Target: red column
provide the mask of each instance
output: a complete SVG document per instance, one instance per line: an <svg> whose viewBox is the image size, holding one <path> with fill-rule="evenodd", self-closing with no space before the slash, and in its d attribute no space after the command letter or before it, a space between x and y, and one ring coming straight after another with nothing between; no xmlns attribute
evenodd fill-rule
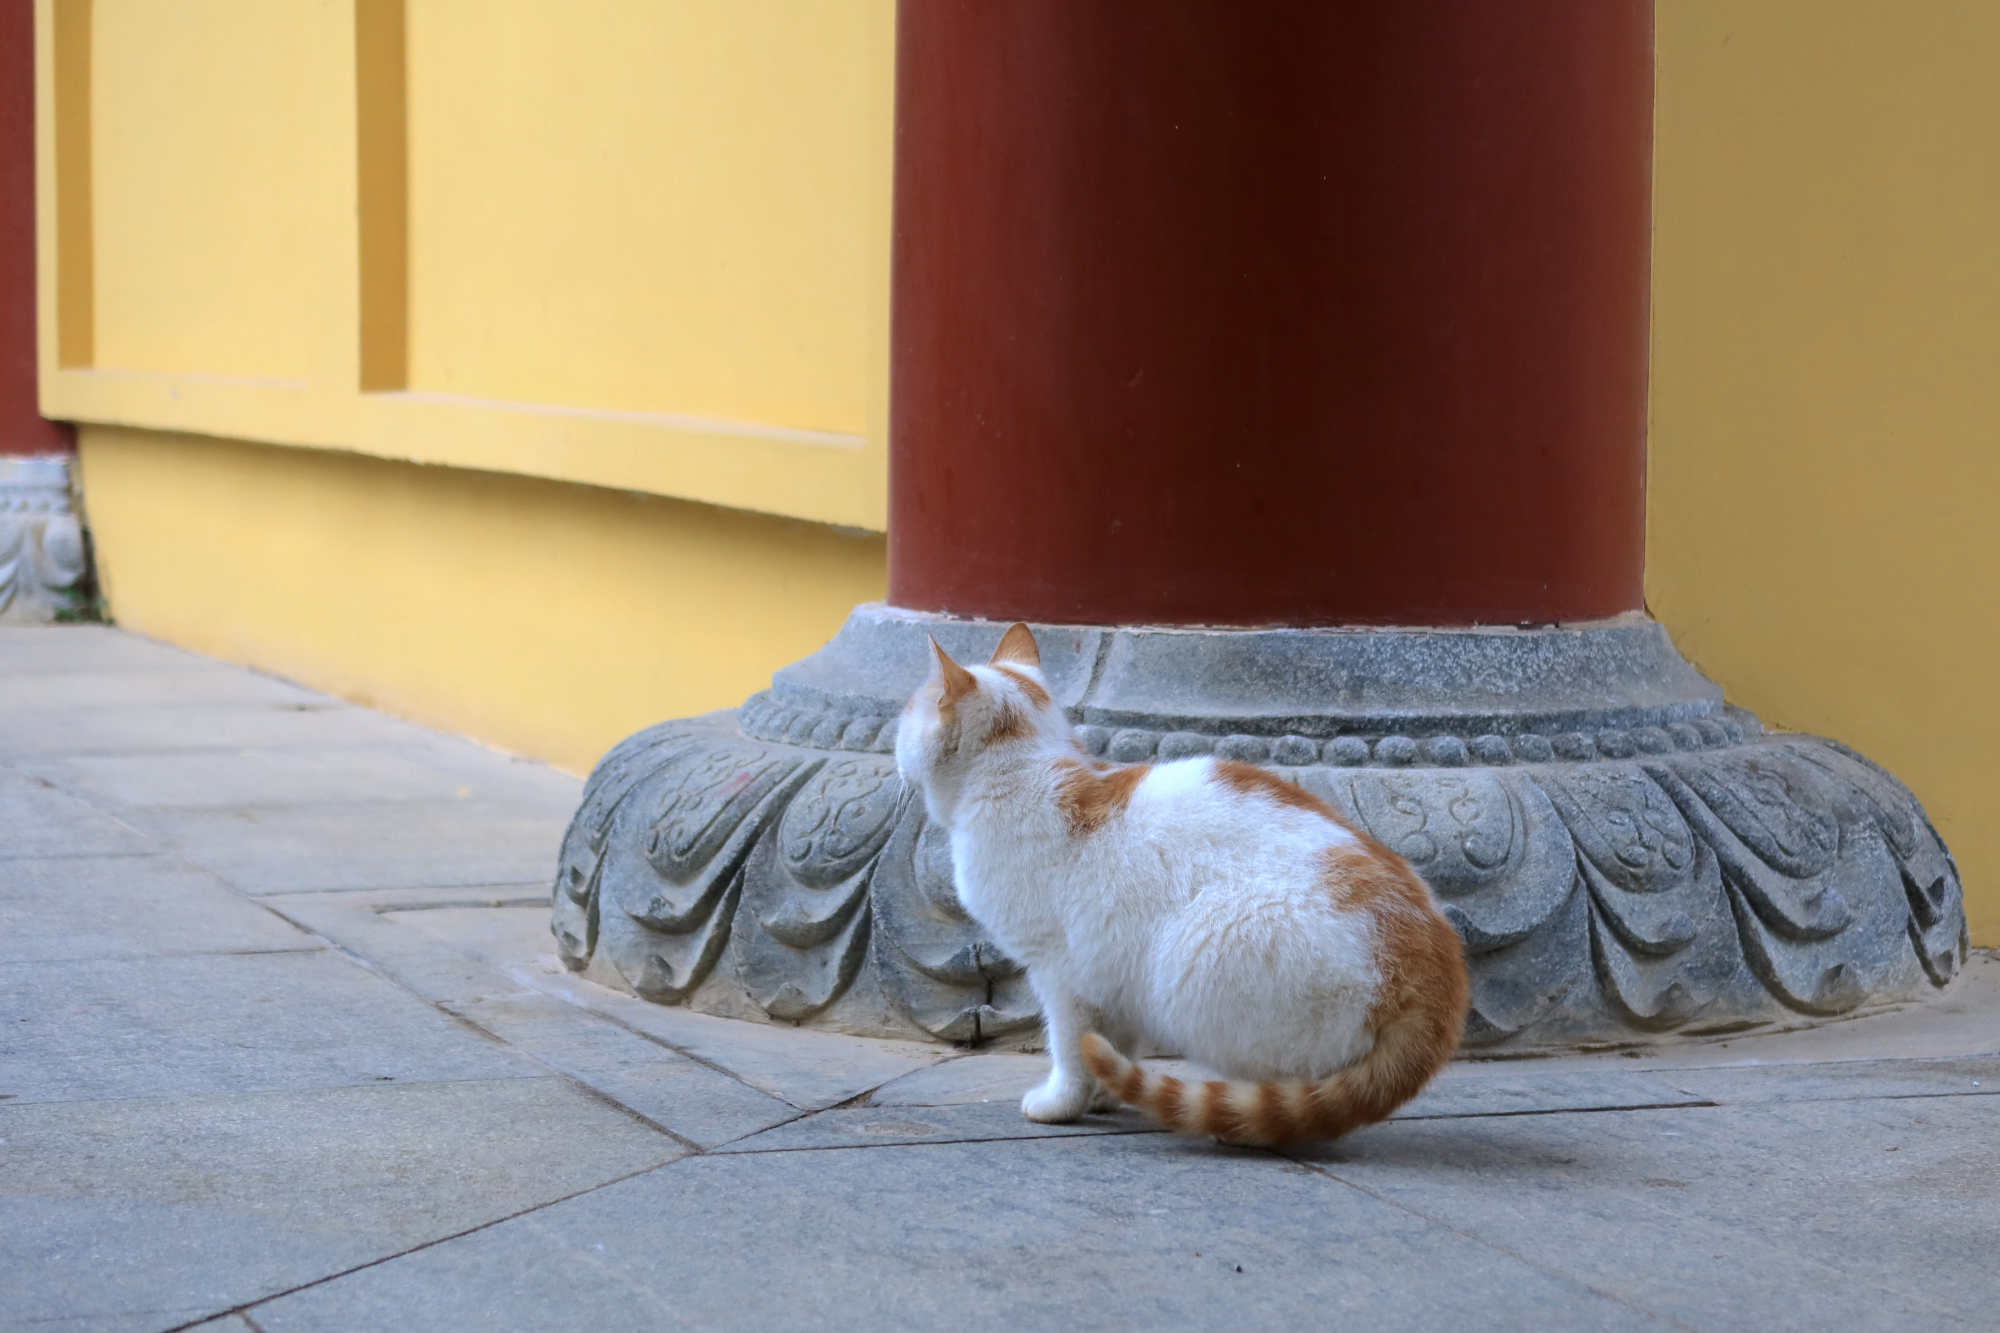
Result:
<svg viewBox="0 0 2000 1333"><path fill-rule="evenodd" d="M43 419L39 413L36 344L34 6L28 0L0 0L0 455L27 455L69 451L74 447L70 428Z"/></svg>
<svg viewBox="0 0 2000 1333"><path fill-rule="evenodd" d="M1641 606L1652 75L1651 0L902 0L899 40L894 282L890 600L923 611L1059 622L1257 625L1522 623L1596 618Z"/></svg>

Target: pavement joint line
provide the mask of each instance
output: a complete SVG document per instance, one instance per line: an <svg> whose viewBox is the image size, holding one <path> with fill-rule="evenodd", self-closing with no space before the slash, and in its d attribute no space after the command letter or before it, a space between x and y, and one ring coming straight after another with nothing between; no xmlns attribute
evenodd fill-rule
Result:
<svg viewBox="0 0 2000 1333"><path fill-rule="evenodd" d="M1340 1175L1319 1164L1299 1157L1290 1152L1273 1150L1271 1155L1291 1162L1330 1181L1354 1190L1377 1201L1511 1259L1529 1269L1553 1280L1584 1291L1650 1319L1654 1319L1687 1333L1705 1333L1701 1329L1645 1307L1566 1272L1546 1266L1508 1247Z"/></svg>
<svg viewBox="0 0 2000 1333"><path fill-rule="evenodd" d="M155 843L155 850L128 852L43 852L28 854L0 852L0 863L19 861L37 861L44 860L69 862L91 860L132 860L173 854L173 849L164 844ZM132 830L137 837L148 838L145 834ZM192 867L211 874L215 873L200 867ZM106 813L93 807L100 814Z"/></svg>
<svg viewBox="0 0 2000 1333"><path fill-rule="evenodd" d="M515 1076L479 1078L437 1079L390 1077L377 1078L364 1082L320 1083L292 1086L144 1094L124 1097L97 1097L33 1100L23 1100L14 1093L0 1100L0 1116L14 1108L40 1106L82 1107L99 1105L108 1106L149 1102L163 1103L221 1096L233 1097L271 1097L348 1090L393 1091L405 1087L469 1086L518 1082L525 1079L541 1079L561 1076L551 1073L528 1073Z"/></svg>
<svg viewBox="0 0 2000 1333"><path fill-rule="evenodd" d="M704 1151L701 1145L658 1122L617 1098L568 1072L529 1055L532 1060L579 1087L587 1095L626 1115L643 1126L662 1134L694 1155L701 1155Z"/></svg>
<svg viewBox="0 0 2000 1333"><path fill-rule="evenodd" d="M326 943L327 948L349 959L486 1040L496 1044L567 1081L689 1149L694 1156L712 1152L643 1114L611 1093L533 1053L478 1023L475 1019L426 996L362 954L279 911L275 905L264 904L269 911ZM569 1003L570 1008L597 1021L602 1021L711 1070L750 1090L794 1109L799 1114L722 1144L718 1148L819 1113L758 1088L730 1070L633 1027L614 1016L592 1008ZM493 969L496 973L518 982L525 982L515 969ZM565 1004L569 1002L538 987L529 986L533 992ZM345 909L379 917L380 913L364 905ZM871 1095L876 1089L869 1089L863 1096Z"/></svg>
<svg viewBox="0 0 2000 1333"><path fill-rule="evenodd" d="M568 1005L572 1008L614 1025L631 1034L725 1076L745 1086L801 1111L802 1115L818 1114L817 1110L802 1108L787 1099L759 1088L713 1060L630 1024L618 1016L586 1002L579 1002L543 985L517 967L494 969L501 975L533 991ZM891 1078L856 1095L869 1097L895 1079ZM828 1106L819 1110L836 1109Z"/></svg>
<svg viewBox="0 0 2000 1333"><path fill-rule="evenodd" d="M1068 1140L1167 1135L1167 1131L1156 1126L1085 1128L1067 1132L1024 1135L985 1135L974 1137L943 1137L874 1143L843 1143L732 1149L724 1151L729 1145L719 1145L705 1154L728 1157L816 1152L873 1151L888 1149L939 1147L992 1143L1036 1143ZM739 1143L783 1127L775 1125L730 1142ZM815 1112L798 1118L803 1119L822 1113Z"/></svg>
<svg viewBox="0 0 2000 1333"><path fill-rule="evenodd" d="M92 954L56 958L0 959L0 968L95 962L118 963L134 963L162 959L210 957L255 956L290 954L316 954L328 952L323 945L228 949L186 949L123 955Z"/></svg>
<svg viewBox="0 0 2000 1333"><path fill-rule="evenodd" d="M1708 1100L1639 1103L1622 1105L1571 1107L1427 1114L1390 1117L1395 1122L1412 1122L1469 1119L1488 1119L1559 1115L1592 1114L1658 1110L1694 1109L1723 1106L1727 1104ZM1827 1100L1861 1100L1831 1098Z"/></svg>
<svg viewBox="0 0 2000 1333"><path fill-rule="evenodd" d="M165 1329L161 1333L183 1333L213 1320L235 1315L252 1322L248 1312L260 1306L492 1228L604 1189L671 1167L689 1158L683 1157L635 1170L561 1196L406 1248L226 1309Z"/></svg>

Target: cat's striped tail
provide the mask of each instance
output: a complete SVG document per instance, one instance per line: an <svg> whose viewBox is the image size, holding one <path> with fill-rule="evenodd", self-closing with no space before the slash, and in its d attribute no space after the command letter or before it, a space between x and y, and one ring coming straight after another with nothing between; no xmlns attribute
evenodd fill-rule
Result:
<svg viewBox="0 0 2000 1333"><path fill-rule="evenodd" d="M1373 1049L1359 1061L1321 1081L1283 1080L1258 1082L1214 1081L1192 1084L1171 1076L1154 1074L1122 1055L1096 1032L1085 1035L1082 1049L1087 1065L1110 1092L1145 1111L1166 1129L1189 1135L1212 1135L1225 1143L1249 1146L1272 1146L1331 1139L1382 1120L1415 1095L1448 1060L1458 1041L1458 1025L1441 1025L1432 1015L1412 1014L1379 1030Z"/></svg>

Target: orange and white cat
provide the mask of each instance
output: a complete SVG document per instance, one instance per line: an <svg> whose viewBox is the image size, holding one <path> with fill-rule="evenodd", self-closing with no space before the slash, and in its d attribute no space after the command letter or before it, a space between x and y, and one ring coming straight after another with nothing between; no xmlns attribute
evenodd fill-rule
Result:
<svg viewBox="0 0 2000 1333"><path fill-rule="evenodd" d="M1042 1008L1053 1073L1021 1102L1027 1119L1061 1123L1122 1099L1143 1108L1167 1128L1248 1145L1332 1138L1384 1118L1419 1091L1455 1051L1468 1007L1469 985L1460 941L1411 867L1303 789L1253 765L1208 758L1116 767L1089 758L1047 690L1032 632L1012 625L987 666L962 667L935 645L935 670L906 707L895 739L899 772L924 793L930 817L948 828L962 906L1026 971ZM1129 1058L1142 1044L1172 1050L1235 1079L1192 1086L1145 1071Z"/></svg>

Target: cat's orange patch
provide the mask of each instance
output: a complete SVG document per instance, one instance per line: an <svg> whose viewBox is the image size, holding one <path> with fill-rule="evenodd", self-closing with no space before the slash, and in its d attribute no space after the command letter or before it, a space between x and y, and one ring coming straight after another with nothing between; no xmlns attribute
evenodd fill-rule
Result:
<svg viewBox="0 0 2000 1333"><path fill-rule="evenodd" d="M1052 699L1045 688L1025 672L1017 668L1001 665L994 667L996 671L1016 684L1033 705L1038 708L1047 708Z"/></svg>
<svg viewBox="0 0 2000 1333"><path fill-rule="evenodd" d="M958 700L977 690L977 680L970 671L959 664L946 653L933 637L931 643L942 679L942 689L938 705L941 712L954 708Z"/></svg>
<svg viewBox="0 0 2000 1333"><path fill-rule="evenodd" d="M1001 704L996 713L995 719L987 735L987 744L1027 738L1033 734L1034 728L1031 720L1025 711L1009 700Z"/></svg>
<svg viewBox="0 0 2000 1333"><path fill-rule="evenodd" d="M1055 760L1058 777L1057 805L1071 833L1080 836L1095 832L1128 806L1136 788L1150 771L1151 765L1135 765L1098 772L1081 762L1065 757Z"/></svg>
<svg viewBox="0 0 2000 1333"><path fill-rule="evenodd" d="M1356 832L1356 841L1321 852L1324 884L1342 909L1365 912L1376 926L1375 957L1382 979L1367 1022L1381 1043L1392 1025L1409 1061L1437 1066L1447 1060L1461 1038L1470 996L1462 942L1412 867L1366 833Z"/></svg>
<svg viewBox="0 0 2000 1333"><path fill-rule="evenodd" d="M1238 793L1265 796L1283 805L1314 812L1346 829L1347 824L1330 804L1298 785L1254 764L1232 760L1218 760L1214 766L1214 780L1219 784Z"/></svg>
<svg viewBox="0 0 2000 1333"><path fill-rule="evenodd" d="M1040 665L1038 646L1029 627L1024 622L1015 622L1003 635L991 659L993 665L1008 661L1019 662L1036 668Z"/></svg>

